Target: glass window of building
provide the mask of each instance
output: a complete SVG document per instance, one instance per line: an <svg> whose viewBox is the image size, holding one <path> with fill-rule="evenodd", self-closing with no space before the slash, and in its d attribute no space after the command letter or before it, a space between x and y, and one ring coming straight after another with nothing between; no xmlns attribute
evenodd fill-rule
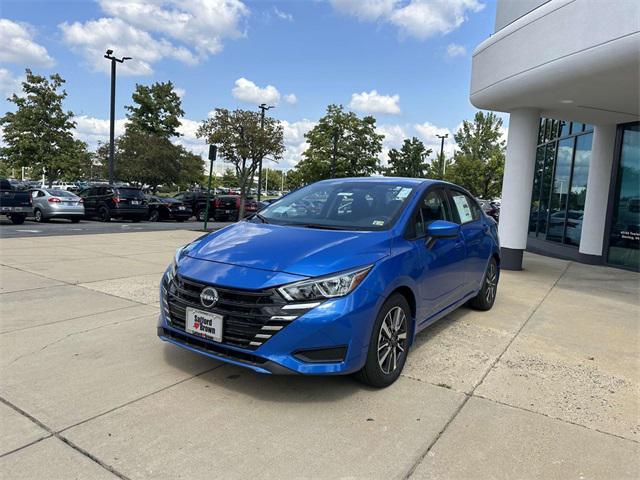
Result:
<svg viewBox="0 0 640 480"><path fill-rule="evenodd" d="M529 234L534 237L577 247L580 241L589 167L591 155L592 133L583 131L583 124L574 124L564 121L546 119L540 124L545 134L540 133L539 138L546 138L546 142L539 145L537 149L529 225ZM550 137L544 137L548 133L555 133ZM578 129L572 129L573 125L579 125Z"/></svg>
<svg viewBox="0 0 640 480"><path fill-rule="evenodd" d="M634 269L640 269L640 123L622 127L622 135L617 182L615 187L614 208L609 239L608 263Z"/></svg>

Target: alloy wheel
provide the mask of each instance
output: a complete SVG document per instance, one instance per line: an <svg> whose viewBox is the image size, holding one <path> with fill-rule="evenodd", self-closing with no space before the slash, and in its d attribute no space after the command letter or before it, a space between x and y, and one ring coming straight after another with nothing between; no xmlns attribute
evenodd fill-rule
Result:
<svg viewBox="0 0 640 480"><path fill-rule="evenodd" d="M42 222L43 218L42 213L41 211L37 209L34 214L35 221L38 222Z"/></svg>
<svg viewBox="0 0 640 480"><path fill-rule="evenodd" d="M494 299L496 294L497 286L497 269L495 263L490 262L486 276L485 281L485 300L489 305Z"/></svg>
<svg viewBox="0 0 640 480"><path fill-rule="evenodd" d="M406 351L407 341L407 319L404 311L400 306L395 306L387 312L382 323L378 337L377 354L379 366L383 373L388 375L397 369L400 364L400 360Z"/></svg>

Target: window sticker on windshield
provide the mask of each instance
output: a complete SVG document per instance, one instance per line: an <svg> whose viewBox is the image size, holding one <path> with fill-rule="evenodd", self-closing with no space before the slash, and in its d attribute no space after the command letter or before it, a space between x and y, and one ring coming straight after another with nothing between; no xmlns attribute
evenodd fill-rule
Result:
<svg viewBox="0 0 640 480"><path fill-rule="evenodd" d="M396 196L397 199L401 199L403 200L407 198L410 193L412 189L407 187L402 187L398 192Z"/></svg>
<svg viewBox="0 0 640 480"><path fill-rule="evenodd" d="M382 220L375 220L371 223L375 226L383 226L385 222Z"/></svg>

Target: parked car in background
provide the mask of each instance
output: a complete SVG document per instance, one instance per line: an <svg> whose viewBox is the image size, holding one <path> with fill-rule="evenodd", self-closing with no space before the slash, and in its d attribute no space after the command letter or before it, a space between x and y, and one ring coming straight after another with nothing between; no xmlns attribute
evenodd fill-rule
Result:
<svg viewBox="0 0 640 480"><path fill-rule="evenodd" d="M99 185L90 187L80 192L79 196L83 198L85 210L85 215L87 218L96 217L103 222L107 222L114 218L130 220L134 222L138 222L148 217L149 211L147 203L144 194L141 189L132 187L118 187L106 185Z"/></svg>
<svg viewBox="0 0 640 480"><path fill-rule="evenodd" d="M183 203L184 206L190 208L198 221L204 221L207 202L207 191L187 191L176 194L173 198ZM209 200L209 217L213 215L215 196L212 194Z"/></svg>
<svg viewBox="0 0 640 480"><path fill-rule="evenodd" d="M0 179L0 214L7 216L14 224L23 224L27 216L32 214L32 199L28 190L18 190L6 179Z"/></svg>
<svg viewBox="0 0 640 480"><path fill-rule="evenodd" d="M232 221L239 220L240 200L242 198L238 195L221 195L215 198L212 218L216 221ZM260 204L251 197L245 199L244 217L250 216L260 210Z"/></svg>
<svg viewBox="0 0 640 480"><path fill-rule="evenodd" d="M490 200L476 199L478 203L483 210L488 216L492 218L497 222L499 221L500 205Z"/></svg>
<svg viewBox="0 0 640 480"><path fill-rule="evenodd" d="M189 219L193 214L192 209L179 200L175 198L160 197L151 195L148 195L146 198L149 209L149 213L148 220L153 221L170 220L174 220L178 222L183 222Z"/></svg>
<svg viewBox="0 0 640 480"><path fill-rule="evenodd" d="M77 224L85 215L85 211L82 198L69 191L53 189L35 189L30 192L31 194L33 206L33 216L36 222L46 222L52 218L59 218L68 219Z"/></svg>
<svg viewBox="0 0 640 480"><path fill-rule="evenodd" d="M486 215L466 190L445 182L405 178L346 178L322 181L299 189L247 220L201 237L178 251L161 280L158 334L162 340L210 357L249 368L260 373L326 375L357 373L361 381L376 387L387 387L399 377L417 333L466 303L479 310L491 310L496 297L500 268L497 224Z"/></svg>

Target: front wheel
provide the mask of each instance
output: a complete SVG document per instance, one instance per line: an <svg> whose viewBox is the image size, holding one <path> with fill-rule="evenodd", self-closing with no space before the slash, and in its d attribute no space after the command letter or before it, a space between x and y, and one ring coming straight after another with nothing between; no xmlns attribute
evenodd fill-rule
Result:
<svg viewBox="0 0 640 480"><path fill-rule="evenodd" d="M397 379L402 371L406 360L409 348L409 331L411 323L411 312L407 300L401 294L393 294L385 303L380 310L375 322L365 365L357 374L358 379L368 385L379 388L387 387Z"/></svg>
<svg viewBox="0 0 640 480"><path fill-rule="evenodd" d="M160 220L159 210L152 210L150 214L149 215L149 221L156 222Z"/></svg>
<svg viewBox="0 0 640 480"><path fill-rule="evenodd" d="M104 222L110 222L111 218L110 212L108 208L106 206L102 206L98 211L98 215L99 221Z"/></svg>
<svg viewBox="0 0 640 480"><path fill-rule="evenodd" d="M470 301L470 306L475 309L483 311L486 311L491 309L495 301L499 277L499 274L496 259L491 258L487 267L483 280L482 286L476 297Z"/></svg>
<svg viewBox="0 0 640 480"><path fill-rule="evenodd" d="M201 209L197 211L196 216L197 221L204 222L205 220L206 215L206 211L205 209Z"/></svg>

